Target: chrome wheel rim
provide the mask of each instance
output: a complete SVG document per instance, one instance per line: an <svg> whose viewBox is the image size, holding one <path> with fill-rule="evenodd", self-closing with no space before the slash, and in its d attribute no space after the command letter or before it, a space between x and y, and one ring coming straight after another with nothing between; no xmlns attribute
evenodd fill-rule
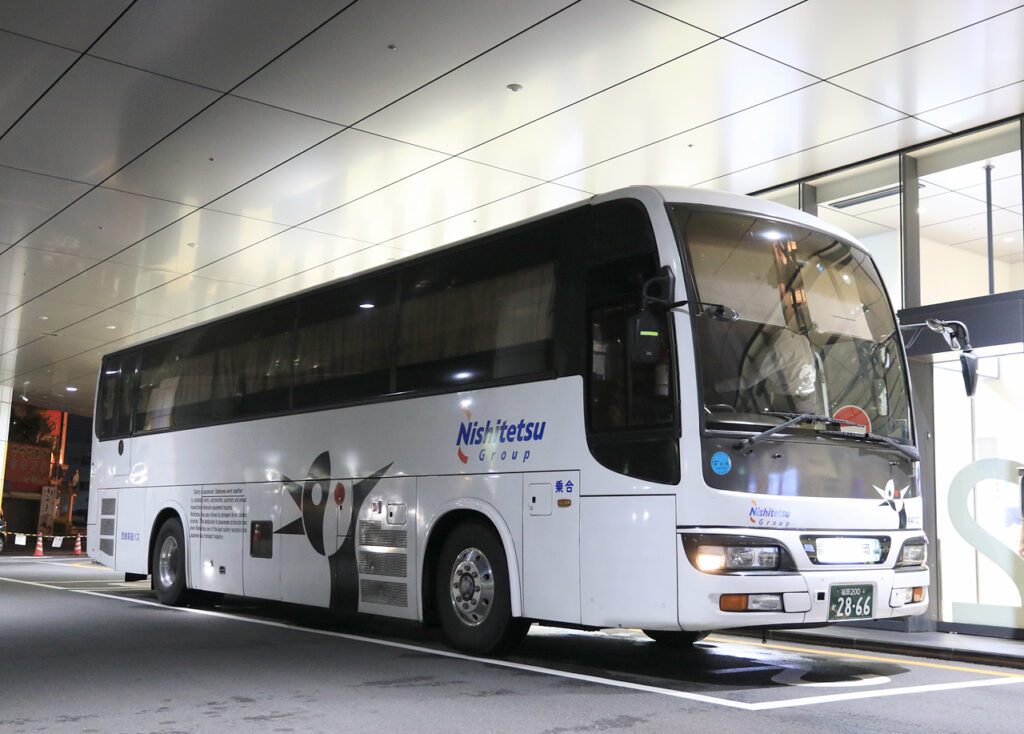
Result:
<svg viewBox="0 0 1024 734"><path fill-rule="evenodd" d="M494 582L492 565L487 557L477 548L467 548L458 555L453 564L450 579L450 590L452 605L459 620L468 626L475 627L483 623L489 615L494 600Z"/></svg>
<svg viewBox="0 0 1024 734"><path fill-rule="evenodd" d="M160 548L158 558L158 577L161 588L169 588L174 585L177 577L179 546L177 539L172 535L168 535L164 540Z"/></svg>

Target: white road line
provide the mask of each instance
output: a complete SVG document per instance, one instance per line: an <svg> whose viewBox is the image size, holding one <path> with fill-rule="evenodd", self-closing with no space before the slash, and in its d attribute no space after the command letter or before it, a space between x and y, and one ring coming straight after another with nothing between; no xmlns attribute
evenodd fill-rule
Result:
<svg viewBox="0 0 1024 734"><path fill-rule="evenodd" d="M1024 677L987 679L953 683L807 697L782 701L750 703L695 693L553 669L505 660L478 657L416 645L294 625L277 621L249 618L218 611L180 607L171 607L149 600L118 596L100 592L81 589L68 589L41 583L0 577L3 581L103 598L234 621L347 640L509 669L574 680L623 689L748 711L759 711L838 702L847 700L991 686L1024 683Z"/></svg>

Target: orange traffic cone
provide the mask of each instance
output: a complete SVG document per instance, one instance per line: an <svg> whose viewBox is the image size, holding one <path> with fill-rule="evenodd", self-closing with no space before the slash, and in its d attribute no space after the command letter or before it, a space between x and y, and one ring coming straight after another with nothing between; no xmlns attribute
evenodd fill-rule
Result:
<svg viewBox="0 0 1024 734"><path fill-rule="evenodd" d="M78 556L83 555L81 545L81 538L80 534L76 534L76 541L73 555Z"/></svg>
<svg viewBox="0 0 1024 734"><path fill-rule="evenodd" d="M35 551L34 556L44 556L43 549L43 538L41 534L37 536L37 542Z"/></svg>

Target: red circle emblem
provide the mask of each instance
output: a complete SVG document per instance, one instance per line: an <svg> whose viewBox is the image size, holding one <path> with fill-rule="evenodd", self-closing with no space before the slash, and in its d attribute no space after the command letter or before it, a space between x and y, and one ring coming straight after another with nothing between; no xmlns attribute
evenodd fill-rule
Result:
<svg viewBox="0 0 1024 734"><path fill-rule="evenodd" d="M847 405L836 410L833 417L839 420L844 420L864 426L869 433L871 432L871 422L869 417L863 409L857 406L851 405Z"/></svg>
<svg viewBox="0 0 1024 734"><path fill-rule="evenodd" d="M336 486L334 490L334 499L337 505L340 506L343 504L345 497L345 489L342 483L339 482Z"/></svg>

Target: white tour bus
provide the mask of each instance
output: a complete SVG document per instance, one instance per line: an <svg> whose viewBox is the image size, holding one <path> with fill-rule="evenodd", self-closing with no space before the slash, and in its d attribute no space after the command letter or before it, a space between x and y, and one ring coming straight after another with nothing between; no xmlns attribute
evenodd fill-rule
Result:
<svg viewBox="0 0 1024 734"><path fill-rule="evenodd" d="M103 358L96 401L88 546L90 557L131 577L150 573L157 598L172 605L225 593L438 623L451 645L467 651L492 654L517 642L533 620L586 628L639 627L660 643L689 643L713 628L807 625L918 614L927 607L926 542L904 348L888 297L871 258L847 234L807 214L765 201L701 190L638 187L611 193L469 240L124 349Z"/></svg>

